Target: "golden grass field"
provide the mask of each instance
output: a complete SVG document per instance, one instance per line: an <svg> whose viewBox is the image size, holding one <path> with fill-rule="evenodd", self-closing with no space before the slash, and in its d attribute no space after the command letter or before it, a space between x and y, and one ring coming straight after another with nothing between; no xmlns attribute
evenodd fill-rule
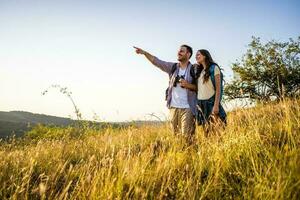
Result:
<svg viewBox="0 0 300 200"><path fill-rule="evenodd" d="M31 133L37 134L41 133L41 139L13 139L9 141L2 141L0 147L0 199L273 199L300 199L300 100L291 100L266 105L262 105L249 109L241 109L228 114L228 127L218 135L204 136L201 126L197 128L196 141L195 145L186 148L184 139L171 133L168 124L156 126L135 126L119 129L108 128L101 130L90 128L82 128L82 136L76 136L74 128L49 128L41 126L34 129Z"/></svg>

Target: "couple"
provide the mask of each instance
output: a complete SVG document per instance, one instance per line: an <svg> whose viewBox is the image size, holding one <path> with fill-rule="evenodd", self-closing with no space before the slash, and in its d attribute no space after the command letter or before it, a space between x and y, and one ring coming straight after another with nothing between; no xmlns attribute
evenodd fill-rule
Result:
<svg viewBox="0 0 300 200"><path fill-rule="evenodd" d="M144 55L152 64L156 66L169 75L169 86L166 92L167 105L170 110L170 118L172 130L175 134L179 133L184 135L190 144L192 142L195 134L195 124L196 118L199 125L203 125L206 135L211 129L211 127L216 125L216 123L220 123L224 125L226 122L226 114L220 102L222 97L222 74L218 65L213 60L209 52L203 49L196 52L196 59L197 63L193 65L189 61L193 53L193 51L191 47L187 45L181 45L178 52L177 57L178 63L166 62L159 59L141 48L135 47L136 53Z"/></svg>

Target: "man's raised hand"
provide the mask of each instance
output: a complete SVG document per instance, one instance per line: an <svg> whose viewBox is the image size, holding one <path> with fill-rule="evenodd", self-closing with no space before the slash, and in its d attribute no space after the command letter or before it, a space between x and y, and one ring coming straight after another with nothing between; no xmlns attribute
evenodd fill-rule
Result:
<svg viewBox="0 0 300 200"><path fill-rule="evenodd" d="M145 56L152 64L154 60L154 58L155 57L146 51L140 48L133 46L133 47L135 50L137 54L141 54Z"/></svg>
<svg viewBox="0 0 300 200"><path fill-rule="evenodd" d="M133 48L135 48L136 53L139 54L145 54L145 51L140 48L133 46Z"/></svg>

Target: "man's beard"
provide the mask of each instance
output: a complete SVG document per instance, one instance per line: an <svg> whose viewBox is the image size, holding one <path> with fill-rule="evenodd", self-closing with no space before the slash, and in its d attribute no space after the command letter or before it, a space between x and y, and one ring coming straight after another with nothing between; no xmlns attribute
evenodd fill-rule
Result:
<svg viewBox="0 0 300 200"><path fill-rule="evenodd" d="M184 62L188 60L184 57L176 59L180 62Z"/></svg>

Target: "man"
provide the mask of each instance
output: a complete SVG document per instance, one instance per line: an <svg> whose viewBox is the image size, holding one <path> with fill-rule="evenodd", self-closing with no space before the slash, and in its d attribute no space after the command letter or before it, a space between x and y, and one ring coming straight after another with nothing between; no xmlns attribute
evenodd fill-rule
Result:
<svg viewBox="0 0 300 200"><path fill-rule="evenodd" d="M175 134L180 133L184 135L187 139L190 144L193 139L195 132L195 125L196 105L197 101L196 90L197 92L196 84L196 80L193 65L189 61L193 53L192 48L187 45L181 45L177 55L179 63L166 62L161 60L142 49L137 47L133 47L136 49L136 53L144 55L151 63L159 68L163 71L169 74L170 79L168 88L167 93L167 106L170 110L170 117L171 125L172 129Z"/></svg>

